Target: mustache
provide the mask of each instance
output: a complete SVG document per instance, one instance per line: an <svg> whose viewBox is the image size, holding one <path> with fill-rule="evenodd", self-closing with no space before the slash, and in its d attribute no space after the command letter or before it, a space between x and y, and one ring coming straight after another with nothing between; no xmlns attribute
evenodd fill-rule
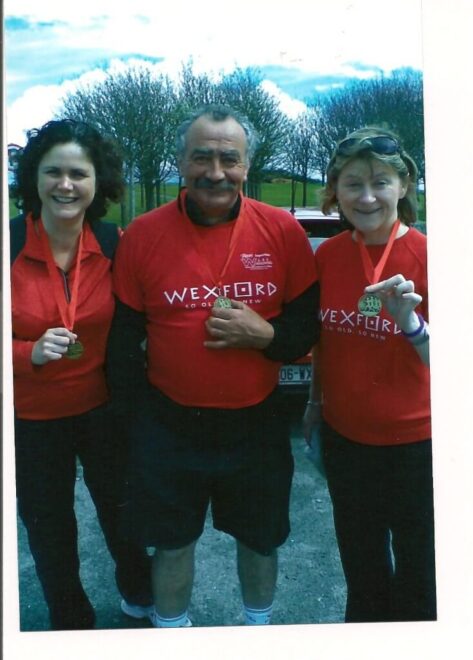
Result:
<svg viewBox="0 0 473 660"><path fill-rule="evenodd" d="M224 191L231 191L235 190L235 184L225 181L216 183L210 180L205 178L200 179L196 179L194 183L194 187L198 189L208 189Z"/></svg>

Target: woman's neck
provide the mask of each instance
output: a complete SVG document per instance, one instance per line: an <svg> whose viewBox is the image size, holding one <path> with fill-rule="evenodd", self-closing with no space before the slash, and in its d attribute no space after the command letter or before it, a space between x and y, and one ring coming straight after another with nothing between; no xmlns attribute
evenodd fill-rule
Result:
<svg viewBox="0 0 473 660"><path fill-rule="evenodd" d="M389 239L391 227L386 231L379 231L372 232L362 233L363 241L365 245L382 245L387 243ZM395 239L397 239L401 237L407 233L409 227L401 222L396 233ZM356 229L352 233L353 240L357 241L356 240Z"/></svg>
<svg viewBox="0 0 473 660"><path fill-rule="evenodd" d="M68 271L75 257L79 237L83 227L84 217L71 220L59 220L45 216L42 216L41 220L45 231L48 237L50 248L55 262L63 271Z"/></svg>
<svg viewBox="0 0 473 660"><path fill-rule="evenodd" d="M83 228L84 217L70 220L57 219L42 215L41 219L45 230L48 236L51 247L56 246L62 250L66 250L75 247L78 238Z"/></svg>

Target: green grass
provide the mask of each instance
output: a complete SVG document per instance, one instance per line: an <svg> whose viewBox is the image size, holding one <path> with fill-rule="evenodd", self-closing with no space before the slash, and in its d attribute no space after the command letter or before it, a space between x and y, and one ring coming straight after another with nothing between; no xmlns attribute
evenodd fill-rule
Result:
<svg viewBox="0 0 473 660"><path fill-rule="evenodd" d="M291 186L289 182L280 182L264 183L261 186L261 201L271 204L275 206L287 207L291 207ZM321 184L309 183L307 187L307 207L320 206L319 198L321 190ZM167 184L162 194L162 203L173 199L177 196L178 184ZM110 206L106 219L120 224L120 206L115 204ZM135 216L140 214L146 211L142 203L140 190L139 186L135 186ZM419 210L419 223L425 223L425 204L424 193L418 194ZM302 186L299 182L296 187L296 207L302 206ZM18 212L12 200L10 200L10 217L14 217ZM126 203L128 207L128 199Z"/></svg>
<svg viewBox="0 0 473 660"><path fill-rule="evenodd" d="M290 182L274 182L270 183L263 183L261 186L261 201L271 204L275 206L287 207L291 207L291 186ZM319 195L321 187L320 184L308 183L307 188L306 206L311 207L319 206ZM296 184L295 207L302 207L302 196L303 188L301 183Z"/></svg>

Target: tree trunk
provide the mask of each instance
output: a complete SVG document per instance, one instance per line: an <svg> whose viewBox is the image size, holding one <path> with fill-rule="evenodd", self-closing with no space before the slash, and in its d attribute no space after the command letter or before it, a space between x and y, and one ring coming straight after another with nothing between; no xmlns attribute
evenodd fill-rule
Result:
<svg viewBox="0 0 473 660"><path fill-rule="evenodd" d="M146 211L153 209L155 205L154 200L154 185L152 180L148 178L144 181L145 199L145 207Z"/></svg>
<svg viewBox="0 0 473 660"><path fill-rule="evenodd" d="M135 201L134 186L133 167L133 163L131 163L130 166L128 181L128 190L129 200L128 198L129 206L129 220L131 221L135 216Z"/></svg>
<svg viewBox="0 0 473 660"><path fill-rule="evenodd" d="M120 204L120 226L121 228L125 228L128 223L129 219L127 218L126 207L126 203L124 199L123 199Z"/></svg>
<svg viewBox="0 0 473 660"><path fill-rule="evenodd" d="M294 215L295 210L295 206L296 198L295 200L296 194L296 189L297 183L295 179L291 177L291 213L293 213Z"/></svg>

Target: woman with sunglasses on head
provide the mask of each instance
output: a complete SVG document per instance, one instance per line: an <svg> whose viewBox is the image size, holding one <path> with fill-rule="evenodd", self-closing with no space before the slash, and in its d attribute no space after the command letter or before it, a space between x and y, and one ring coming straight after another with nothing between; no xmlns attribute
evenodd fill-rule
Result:
<svg viewBox="0 0 473 660"><path fill-rule="evenodd" d="M426 237L411 226L416 218L416 165L391 131L370 127L357 130L339 143L328 165L322 210L328 213L336 206L348 230L322 244L315 253L320 291L321 340L314 352L313 381L304 419L305 434L318 461L320 472L325 472L333 505L336 535L347 586L346 622L434 620L436 611L429 368L429 333L427 321L427 260Z"/></svg>
<svg viewBox="0 0 473 660"><path fill-rule="evenodd" d="M105 349L114 308L111 274L112 257L119 235L115 224L101 222L110 202L117 202L123 193L122 160L114 144L88 125L70 120L58 120L29 131L27 143L18 156L13 194L23 213L10 223L16 474L18 510L28 534L29 543L50 615L51 628L55 630L93 628L95 619L94 610L83 588L80 577L74 498L77 458L82 463L84 480L91 494L108 547L115 561L117 586L130 606L141 611L151 603L150 566L146 552L124 542L118 535L117 522L123 496L120 485L125 465L126 448L120 434L114 432L106 405L108 397L104 371Z"/></svg>

